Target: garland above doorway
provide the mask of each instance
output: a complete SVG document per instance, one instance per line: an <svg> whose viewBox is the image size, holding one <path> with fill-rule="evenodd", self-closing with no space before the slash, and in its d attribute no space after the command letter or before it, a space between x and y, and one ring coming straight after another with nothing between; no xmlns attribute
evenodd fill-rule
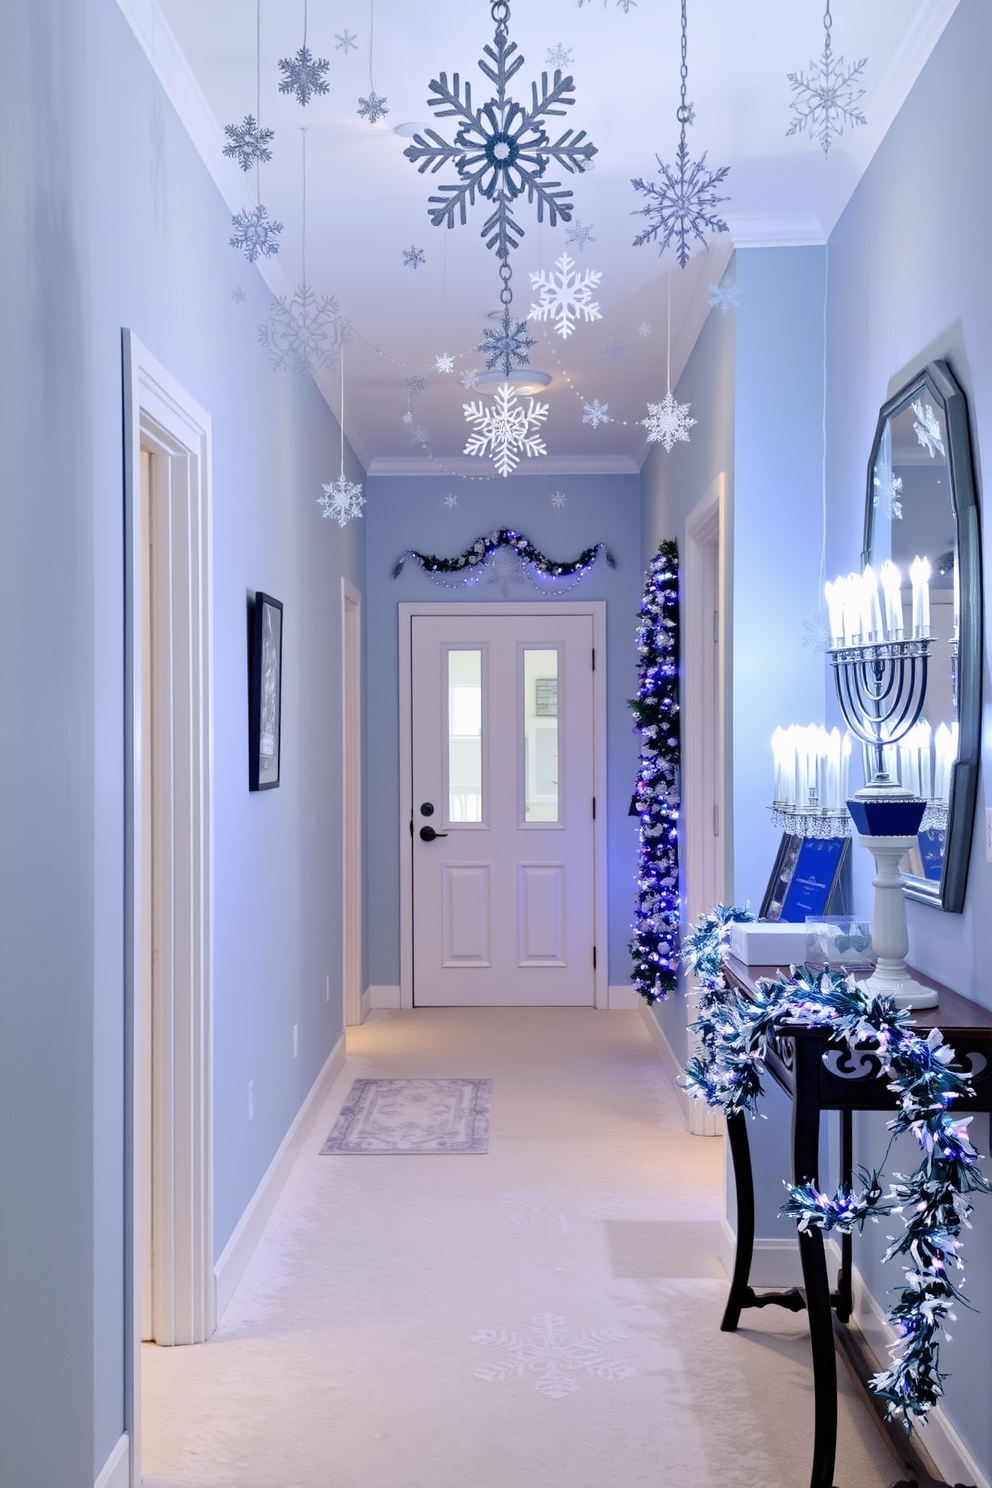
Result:
<svg viewBox="0 0 992 1488"><path fill-rule="evenodd" d="M583 550L575 560L562 562L549 558L523 535L512 529L500 528L480 537L462 553L452 558L443 558L408 548L400 557L392 570L393 579L398 577L408 558L414 558L433 581L450 589L477 584L483 573L487 573L487 582L500 584L505 597L509 583L521 583L526 579L535 587L551 593L560 593L575 586L585 577L602 553L611 568L616 568L616 559L603 542Z"/></svg>

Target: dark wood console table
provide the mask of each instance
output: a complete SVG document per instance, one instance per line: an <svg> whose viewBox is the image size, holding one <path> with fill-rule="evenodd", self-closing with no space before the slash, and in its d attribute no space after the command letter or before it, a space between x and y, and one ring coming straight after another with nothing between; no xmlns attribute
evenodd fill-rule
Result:
<svg viewBox="0 0 992 1488"><path fill-rule="evenodd" d="M798 1235L804 1290L756 1293L749 1283L754 1237L754 1197L746 1115L728 1119L728 1132L734 1167L738 1222L734 1273L721 1329L735 1331L743 1309L775 1305L808 1312L813 1368L815 1417L811 1488L833 1488L837 1425L836 1349L840 1350L904 1472L893 1488L947 1488L929 1458L900 1424L886 1421L883 1402L869 1389L868 1380L880 1368L857 1329L849 1325L852 1308L852 1238L841 1237L842 1262L836 1290L829 1288L823 1233L816 1228ZM818 1182L821 1112L841 1112L841 1178L850 1186L854 1165L852 1119L854 1111L894 1111L897 1105L881 1073L881 1063L868 1047L854 1053L831 1041L828 1029L793 1023L780 1028L764 1062L770 1074L792 1100L792 1182ZM918 979L939 991L939 1006L913 1014L912 1027L924 1032L938 1026L961 1064L973 1073L974 1097L953 1104L962 1113L992 1111L992 1012L916 972ZM727 978L747 996L758 978L783 975L779 967L749 967L732 957L725 958Z"/></svg>

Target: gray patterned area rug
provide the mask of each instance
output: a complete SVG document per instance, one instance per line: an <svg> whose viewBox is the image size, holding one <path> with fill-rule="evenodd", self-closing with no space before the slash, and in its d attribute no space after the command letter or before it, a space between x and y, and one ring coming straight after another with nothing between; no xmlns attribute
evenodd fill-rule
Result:
<svg viewBox="0 0 992 1488"><path fill-rule="evenodd" d="M483 1154L488 1151L491 1087L490 1079L357 1079L322 1150L321 1155L350 1154L396 1155L401 1154Z"/></svg>

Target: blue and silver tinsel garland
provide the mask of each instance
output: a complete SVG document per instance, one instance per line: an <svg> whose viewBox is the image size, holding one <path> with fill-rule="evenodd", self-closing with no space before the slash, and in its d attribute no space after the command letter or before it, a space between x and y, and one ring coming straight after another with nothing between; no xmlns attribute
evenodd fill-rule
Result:
<svg viewBox="0 0 992 1488"><path fill-rule="evenodd" d="M650 568L641 607L637 639L639 687L630 703L641 740L639 764L631 810L639 819L639 857L635 919L630 947L633 960L632 981L649 1005L665 998L676 988L679 966L679 898L678 821L680 805L680 769L678 555L676 542L663 540Z"/></svg>
<svg viewBox="0 0 992 1488"><path fill-rule="evenodd" d="M955 1100L971 1095L971 1075L950 1067L954 1055L937 1028L924 1037L909 1028L910 1011L898 1009L891 998L871 993L847 974L798 968L791 979L759 981L755 997L747 996L728 986L721 970L721 952L730 923L754 918L740 909L719 906L701 917L685 942L684 959L701 984L696 1030L701 1048L686 1067L686 1085L692 1094L730 1115L753 1113L761 1092L760 1064L777 1024L798 1021L831 1028L831 1038L853 1052L870 1048L899 1103L889 1127L893 1137L912 1132L923 1150L920 1164L910 1176L899 1174L886 1194L879 1173L860 1172L858 1193L841 1188L832 1196L820 1192L811 1182L790 1186L783 1212L796 1220L801 1231L813 1228L847 1234L886 1213L903 1215L904 1231L892 1240L883 1258L903 1257L906 1281L887 1317L899 1337L891 1351L892 1366L874 1377L872 1387L887 1403L888 1414L901 1416L908 1429L913 1417L924 1419L943 1393L937 1338L963 1294L947 1273L953 1267L963 1270L959 1239L971 1216L968 1194L992 1191L966 1133L970 1118L954 1121L947 1107Z"/></svg>

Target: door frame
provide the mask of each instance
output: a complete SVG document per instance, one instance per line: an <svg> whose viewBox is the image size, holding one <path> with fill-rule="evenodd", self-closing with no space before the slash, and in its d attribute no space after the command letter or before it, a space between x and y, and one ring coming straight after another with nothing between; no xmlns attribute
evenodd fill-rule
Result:
<svg viewBox="0 0 992 1488"><path fill-rule="evenodd" d="M361 593L345 577L341 578L342 696L342 973L344 1025L359 1025L362 1021L363 970L362 803L361 634Z"/></svg>
<svg viewBox="0 0 992 1488"><path fill-rule="evenodd" d="M153 834L154 866L168 890L156 898L167 917L164 936L175 969L156 1008L153 1056L154 1134L164 1165L155 1174L156 1310L163 1319L161 1343L201 1342L214 1330L212 1035L213 951L213 761L211 419L128 329L122 330L124 415L125 769L125 1428L128 1435L130 1484L141 1483L140 1419L141 1225L140 1121L142 916L143 773L149 766L149 743L169 760L170 831ZM153 741L142 739L142 697L151 680L143 675L142 617L147 604L141 544L153 537L152 563L169 619L157 634L168 663L168 685L157 690ZM153 451L150 535L142 523L141 448Z"/></svg>
<svg viewBox="0 0 992 1488"><path fill-rule="evenodd" d="M400 1008L413 1009L413 841L410 827L414 816L412 769L412 620L419 616L513 616L580 615L592 617L595 664L593 675L593 787L598 809L593 824L593 881L596 964L594 972L594 1007L607 1009L609 976L607 892L607 778L606 767L607 695L606 601L578 601L488 602L400 602L399 607L399 731L400 769L399 854L400 864Z"/></svg>

